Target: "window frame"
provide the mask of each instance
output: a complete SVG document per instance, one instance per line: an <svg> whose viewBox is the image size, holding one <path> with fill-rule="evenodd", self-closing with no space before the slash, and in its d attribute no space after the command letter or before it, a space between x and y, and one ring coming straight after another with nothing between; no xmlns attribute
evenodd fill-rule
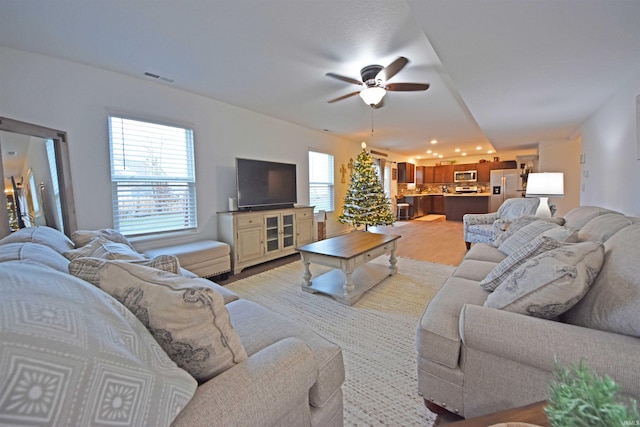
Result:
<svg viewBox="0 0 640 427"><path fill-rule="evenodd" d="M192 127L179 124L164 122L114 113L108 115L110 174L112 193L112 209L114 228L127 237L137 237L194 230L198 227L197 214L195 148L195 133ZM149 134L144 134L135 142L128 141L131 152L130 164L139 163L132 168L130 174L123 174L120 166L115 164L119 161L126 166L127 138L136 139L131 129L125 133L126 122L130 125L138 124L142 127L148 127ZM152 160L152 165L139 166L143 157L138 153L142 147L153 147L159 151L149 151L158 157ZM161 132L162 127L167 131L184 132L184 141L179 137L172 139L169 132ZM164 167L175 168L176 173L158 174L158 170ZM149 209L150 204L157 207L153 210L166 209L159 214ZM132 220L136 215L146 217L144 220ZM145 145L141 139L147 139L152 142ZM122 149L122 155L113 152ZM142 212L138 214L130 213L135 210ZM114 131L116 125L123 127ZM159 130L159 134L150 132ZM160 166L155 165L156 160ZM167 156L163 162L163 156ZM178 158L182 161L176 162Z"/></svg>
<svg viewBox="0 0 640 427"><path fill-rule="evenodd" d="M314 206L314 213L317 213L321 210L325 210L325 212L334 212L336 208L335 197L335 156L332 154L312 149L309 149L308 154L309 178L309 204ZM317 181L312 179L313 170L312 157L313 154L325 156L327 157L325 167L330 165L330 169L326 173L330 181ZM326 199L328 203L316 203L317 198L312 197L312 190L314 187L319 188L327 188L329 193Z"/></svg>

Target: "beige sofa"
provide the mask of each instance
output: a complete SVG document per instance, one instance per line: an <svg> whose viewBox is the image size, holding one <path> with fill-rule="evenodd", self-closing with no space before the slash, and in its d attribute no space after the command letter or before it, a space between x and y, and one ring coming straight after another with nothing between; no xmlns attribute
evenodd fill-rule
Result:
<svg viewBox="0 0 640 427"><path fill-rule="evenodd" d="M84 233L86 245L79 247L62 233L46 226L20 230L0 240L0 385L0 424L76 425L115 424L119 425L228 426L286 425L339 426L343 425L343 404L341 386L345 377L341 348L313 332L250 301L239 299L236 294L214 283L180 270L175 257L164 256L149 260L138 254L124 238L111 229ZM204 331L196 339L189 336Z"/></svg>
<svg viewBox="0 0 640 427"><path fill-rule="evenodd" d="M436 411L444 409L466 417L473 417L546 399L555 361L575 364L582 358L599 375L608 375L618 382L622 396L638 398L640 394L640 373L638 359L640 352L640 226L639 220L606 209L586 206L570 211L551 233L562 234L565 241L559 247L555 238L526 235L523 228L515 227L511 236L519 235L524 240L512 242L509 256L499 250L508 248L506 234L492 244L479 243L473 246L462 262L427 306L417 327L418 388L427 406ZM518 264L512 263L534 245L534 240L555 246L534 252ZM519 221L520 226L529 218L530 228L541 227L541 221L527 216ZM485 290L489 285L497 286L492 292ZM580 247L584 256L576 257Z"/></svg>

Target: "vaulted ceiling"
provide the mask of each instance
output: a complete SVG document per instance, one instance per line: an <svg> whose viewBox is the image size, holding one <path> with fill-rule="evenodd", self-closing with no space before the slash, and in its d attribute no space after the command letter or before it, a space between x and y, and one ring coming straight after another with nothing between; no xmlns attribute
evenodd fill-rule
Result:
<svg viewBox="0 0 640 427"><path fill-rule="evenodd" d="M424 156L430 140L438 139L438 150L446 157L456 156L454 148L467 151L532 147L540 140L569 138L610 95L640 69L640 0L178 0L63 0L52 2L0 0L0 45L52 56L159 82L309 128L328 132L407 156ZM324 76L328 71L357 78L362 67L372 64L387 65L401 55L411 60L390 82L427 82L432 86L425 92L387 92L382 108L372 110L357 96L331 104L326 101L359 89L354 85Z"/></svg>

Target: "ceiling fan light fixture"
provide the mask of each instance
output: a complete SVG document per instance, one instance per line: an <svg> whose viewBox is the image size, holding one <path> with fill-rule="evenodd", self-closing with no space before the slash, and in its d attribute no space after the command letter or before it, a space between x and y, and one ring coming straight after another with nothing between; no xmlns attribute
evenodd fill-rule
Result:
<svg viewBox="0 0 640 427"><path fill-rule="evenodd" d="M369 87L362 90L359 94L360 96L367 105L374 106L378 104L382 100L386 93L386 90L381 87L375 86L373 87Z"/></svg>

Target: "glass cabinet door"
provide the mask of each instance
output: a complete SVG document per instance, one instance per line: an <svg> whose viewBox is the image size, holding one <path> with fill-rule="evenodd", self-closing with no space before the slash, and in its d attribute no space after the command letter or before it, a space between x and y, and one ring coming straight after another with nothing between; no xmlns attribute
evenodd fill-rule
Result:
<svg viewBox="0 0 640 427"><path fill-rule="evenodd" d="M283 249L286 248L291 247L295 245L295 230L294 223L295 217L293 213L291 214L283 214L282 217L283 230L282 231L283 241L282 245Z"/></svg>
<svg viewBox="0 0 640 427"><path fill-rule="evenodd" d="M280 246L279 239L279 231L280 215L274 215L265 217L266 241L266 253L279 250Z"/></svg>

